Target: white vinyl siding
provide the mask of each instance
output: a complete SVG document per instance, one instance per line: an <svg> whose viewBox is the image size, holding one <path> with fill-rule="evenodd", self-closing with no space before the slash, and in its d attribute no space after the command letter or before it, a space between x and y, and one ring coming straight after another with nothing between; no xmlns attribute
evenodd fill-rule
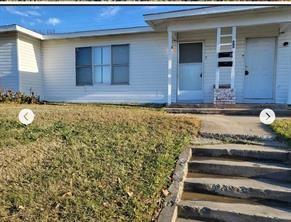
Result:
<svg viewBox="0 0 291 222"><path fill-rule="evenodd" d="M125 103L165 103L167 100L167 37L166 33L151 33L146 34L137 34L89 38L60 40L48 40L43 42L44 72L43 82L44 84L45 100L52 101L81 102ZM114 85L99 84L91 86L76 86L75 81L75 48L82 47L94 47L110 45L119 45L122 44L130 44L130 52L129 59L130 63L129 70L129 85Z"/></svg>
<svg viewBox="0 0 291 222"><path fill-rule="evenodd" d="M28 95L30 95L32 91L35 95L42 96L42 63L41 44L40 40L23 35L19 35L17 40L18 56L19 65L18 65L20 85L20 91Z"/></svg>
<svg viewBox="0 0 291 222"><path fill-rule="evenodd" d="M0 89L5 90L9 90L18 91L19 89L19 80L17 66L17 59L16 34L6 34L0 33Z"/></svg>
<svg viewBox="0 0 291 222"><path fill-rule="evenodd" d="M277 50L278 54L276 76L276 103L280 103L284 104L287 103L288 89L290 90L291 88L290 82L291 76L291 28L289 25L289 29L285 30L285 32L280 34L278 38L278 45ZM282 45L285 41L289 44L286 46Z"/></svg>

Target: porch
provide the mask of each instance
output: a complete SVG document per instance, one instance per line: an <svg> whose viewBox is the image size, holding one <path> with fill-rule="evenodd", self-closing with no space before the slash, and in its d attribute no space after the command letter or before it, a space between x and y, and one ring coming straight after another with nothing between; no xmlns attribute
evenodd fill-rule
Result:
<svg viewBox="0 0 291 222"><path fill-rule="evenodd" d="M214 19L198 22L200 23L181 22L168 25L168 106L173 103L200 104L220 104L224 105L229 104L291 104L291 77L290 73L291 67L291 35L290 16L283 16L279 19L275 18L272 21L267 15L263 18L252 16L239 17L235 15L214 20Z"/></svg>

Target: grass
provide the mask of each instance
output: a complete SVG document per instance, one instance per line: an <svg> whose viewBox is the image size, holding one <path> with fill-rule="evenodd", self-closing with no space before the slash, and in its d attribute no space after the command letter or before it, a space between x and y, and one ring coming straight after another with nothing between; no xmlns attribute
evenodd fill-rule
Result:
<svg viewBox="0 0 291 222"><path fill-rule="evenodd" d="M291 145L291 119L282 119L280 120L276 120L271 126L272 128L279 136L280 137L284 139Z"/></svg>
<svg viewBox="0 0 291 222"><path fill-rule="evenodd" d="M178 156L184 146L189 143L191 137L196 135L200 124L198 120L194 118L167 115L163 111L153 109L132 107L85 105L20 105L6 104L0 106L0 221L151 221L158 209L162 199L162 192L171 182L170 178ZM21 125L17 120L18 112L23 108L31 108L36 115L35 121L28 127Z"/></svg>

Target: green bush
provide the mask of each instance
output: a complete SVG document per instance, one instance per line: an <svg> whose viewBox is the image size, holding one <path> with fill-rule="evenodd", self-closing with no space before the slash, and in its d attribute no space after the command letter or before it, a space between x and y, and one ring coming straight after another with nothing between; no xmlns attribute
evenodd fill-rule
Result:
<svg viewBox="0 0 291 222"><path fill-rule="evenodd" d="M40 101L39 96L36 96L33 91L30 95L25 95L24 93L20 92L14 92L11 90L4 91L0 90L0 103L11 103L28 104L38 104Z"/></svg>

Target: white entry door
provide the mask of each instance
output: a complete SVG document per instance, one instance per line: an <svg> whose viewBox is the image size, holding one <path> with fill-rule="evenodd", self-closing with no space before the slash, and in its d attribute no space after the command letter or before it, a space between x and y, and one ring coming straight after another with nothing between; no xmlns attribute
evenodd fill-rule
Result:
<svg viewBox="0 0 291 222"><path fill-rule="evenodd" d="M201 102L203 99L202 87L203 73L203 64L202 60L203 56L202 49L203 47L201 42L197 43L179 43L179 64L178 87L178 101L195 102Z"/></svg>
<svg viewBox="0 0 291 222"><path fill-rule="evenodd" d="M275 54L275 46L276 42L275 38L253 38L247 40L245 67L245 72L244 95L245 99L264 100L273 100L273 86L274 76Z"/></svg>

